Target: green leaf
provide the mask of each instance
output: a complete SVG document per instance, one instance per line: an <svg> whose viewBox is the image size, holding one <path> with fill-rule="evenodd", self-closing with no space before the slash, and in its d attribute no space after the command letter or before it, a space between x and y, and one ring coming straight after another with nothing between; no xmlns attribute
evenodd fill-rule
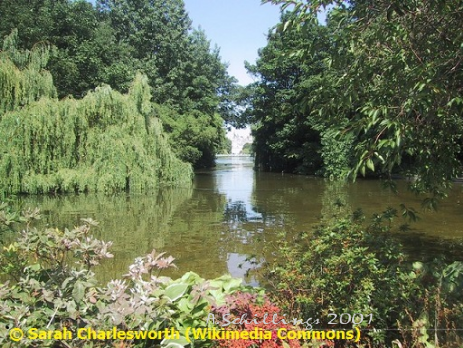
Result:
<svg viewBox="0 0 463 348"><path fill-rule="evenodd" d="M165 339L161 341L161 347L165 347L166 348L170 347L173 348L182 348L188 345L189 345L189 343L185 337L181 336L180 337L179 339Z"/></svg>
<svg viewBox="0 0 463 348"><path fill-rule="evenodd" d="M167 297L173 302L183 296L187 290L189 286L188 284L183 283L179 283L177 284L172 284L165 289L165 296Z"/></svg>
<svg viewBox="0 0 463 348"><path fill-rule="evenodd" d="M418 262L414 262L413 264L413 268L416 270L422 270L424 266L422 262L416 261Z"/></svg>
<svg viewBox="0 0 463 348"><path fill-rule="evenodd" d="M288 27L291 25L291 21L287 21L284 23L283 30L283 31L287 31Z"/></svg>
<svg viewBox="0 0 463 348"><path fill-rule="evenodd" d="M74 299L76 302L80 302L83 298L85 294L85 288L84 284L80 281L77 281L74 286L74 288L72 292L72 295Z"/></svg>
<svg viewBox="0 0 463 348"><path fill-rule="evenodd" d="M203 280L197 273L189 271L189 272L186 273L181 277L180 282L187 283L191 285L196 283L199 282L203 281Z"/></svg>
<svg viewBox="0 0 463 348"><path fill-rule="evenodd" d="M189 298L182 298L179 302L177 307L181 312L188 313L192 310L193 307L192 304L188 299Z"/></svg>
<svg viewBox="0 0 463 348"><path fill-rule="evenodd" d="M37 272L41 269L41 265L38 263L36 264L34 264L29 267L30 270Z"/></svg>
<svg viewBox="0 0 463 348"><path fill-rule="evenodd" d="M370 157L366 162L366 166L372 171L374 172L375 170L375 168L373 160Z"/></svg>
<svg viewBox="0 0 463 348"><path fill-rule="evenodd" d="M359 169L361 174L363 175L361 176L365 176L365 170L366 168L365 163L363 163L361 164Z"/></svg>
<svg viewBox="0 0 463 348"><path fill-rule="evenodd" d="M66 309L70 317L75 319L77 310L77 306L75 301L71 301L67 303Z"/></svg>
<svg viewBox="0 0 463 348"><path fill-rule="evenodd" d="M74 279L74 277L69 277L65 279L62 284L61 288L64 289L65 289L70 281Z"/></svg>

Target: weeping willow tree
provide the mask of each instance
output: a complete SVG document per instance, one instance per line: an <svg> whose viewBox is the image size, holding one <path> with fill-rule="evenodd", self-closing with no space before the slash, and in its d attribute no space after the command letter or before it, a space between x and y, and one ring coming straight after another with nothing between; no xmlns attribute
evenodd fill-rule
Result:
<svg viewBox="0 0 463 348"><path fill-rule="evenodd" d="M10 35L5 38L0 53L0 117L6 112L25 105L37 100L41 97L46 96L52 98L57 97L57 92L50 73L44 69L50 56L50 47L45 44L37 44L35 48L31 51L27 50L23 51L17 49L18 33L15 29Z"/></svg>
<svg viewBox="0 0 463 348"><path fill-rule="evenodd" d="M0 57L0 94L2 101L0 112L0 139L2 151L0 155L0 191L11 193L86 192L90 191L109 192L128 190L138 192L151 189L162 183L178 184L191 182L191 167L181 161L173 154L163 133L161 123L152 115L150 88L144 75L136 77L128 94L120 94L106 85L88 93L83 99L77 100L70 97L60 100L56 99L56 92L49 74L43 70L49 51L43 48L23 53L23 57L6 43Z"/></svg>

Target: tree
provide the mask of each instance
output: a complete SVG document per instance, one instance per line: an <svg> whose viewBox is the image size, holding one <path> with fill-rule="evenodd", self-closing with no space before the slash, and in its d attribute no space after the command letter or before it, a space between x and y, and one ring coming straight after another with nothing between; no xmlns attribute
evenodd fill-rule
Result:
<svg viewBox="0 0 463 348"><path fill-rule="evenodd" d="M115 31L116 43L121 44L127 44L132 50L131 55L133 59L137 61L137 68L142 70L147 75L154 90L154 101L161 104L166 103L177 104L180 96L182 85L180 76L187 61L187 57L189 41L189 32L191 28L191 22L185 10L183 0L156 1L150 0L121 1L109 0L98 0L97 5L98 10L109 18L112 27Z"/></svg>
<svg viewBox="0 0 463 348"><path fill-rule="evenodd" d="M253 134L255 140L256 164L265 170L281 171L314 174L322 168L322 160L320 156L321 144L320 131L310 116L310 112L301 107L300 93L312 93L318 80L318 76L325 69L322 62L326 49L324 42L324 28L314 24L304 32L292 31L283 33L277 30L269 33L267 46L259 51L259 58L255 65L246 64L248 71L258 77L259 81L253 84L249 89L251 97L249 106L246 112L248 116L254 123ZM320 49L302 65L292 53L308 43L316 41Z"/></svg>
<svg viewBox="0 0 463 348"><path fill-rule="evenodd" d="M2 51L0 51L0 121L5 113L9 112L38 100L42 97L54 98L57 94L51 74L44 70L50 56L50 47L44 44L36 45L34 50L18 50L18 30L13 30L11 34L4 39L3 44Z"/></svg>
<svg viewBox="0 0 463 348"><path fill-rule="evenodd" d="M226 145L225 131L223 128L223 119L217 114L210 115L197 111L193 111L184 115L180 115L168 107L156 104L155 106L156 114L162 121L165 130L169 135L169 141L171 146L177 155L184 161L194 164L195 167L200 168L211 167L214 163L216 154L220 152Z"/></svg>
<svg viewBox="0 0 463 348"><path fill-rule="evenodd" d="M310 97L306 95L306 102L312 106L312 116L330 119L332 124L341 123L338 133L340 137L348 134L355 138L354 152L357 160L352 174L363 173L368 169L389 174L396 170L415 176L417 180L412 185L415 190L431 192L434 198L442 196L453 178L462 174L461 158L463 125L461 118L462 104L462 71L460 67L463 57L461 46L462 34L459 29L463 23L463 8L458 1L437 2L395 1L353 1L348 3L339 1L299 1L274 0L265 2L277 3L288 9L292 5L292 13L283 29L299 28L303 30L316 20L315 14L324 6L333 5L330 20L337 28L331 35L333 50L326 62L335 72L337 96L318 105L311 103ZM313 53L313 46L309 45L299 51L303 62ZM348 123L336 121L338 117L348 118ZM433 204L433 198L428 202Z"/></svg>
<svg viewBox="0 0 463 348"><path fill-rule="evenodd" d="M99 11L110 19L112 26L116 33L117 44L127 44L132 50L132 55L136 62L135 66L146 74L153 88L153 100L158 106L158 113L163 121L165 130L170 134L171 144L179 156L198 167L211 166L214 162L215 155L223 145L225 138L223 127L219 114L226 116L225 105L236 81L228 75L225 64L221 60L218 48L211 49L210 44L203 30L193 30L182 0L171 0L163 2L148 0L126 1L102 0L97 2Z"/></svg>
<svg viewBox="0 0 463 348"><path fill-rule="evenodd" d="M48 1L50 0L33 0L29 1L23 0L2 0L0 3L0 11L2 19L0 22L0 37L4 37L12 32L13 29L17 29L19 34L18 39L18 48L31 49L35 44L48 39L49 31L53 27L51 15L49 8L53 3L60 4L67 2L66 0Z"/></svg>
<svg viewBox="0 0 463 348"><path fill-rule="evenodd" d="M52 74L59 98L70 96L83 99L87 92L103 84L108 84L118 92L127 93L137 72L144 73L152 90L152 102L173 109L168 114L179 119L173 122L169 119L165 129L171 131L174 123L184 125L171 134L170 140L181 156L197 166L211 166L214 162L215 155L225 140L223 125L218 116L228 120L233 111L233 95L236 88L236 80L228 75L226 65L221 60L219 48L212 48L203 31L193 30L182 0L157 1L149 0L124 1L106 0L97 1L97 7L84 0L34 1L20 0L14 4L10 1L0 2L0 11L6 15L0 26L0 34L7 35L16 27L24 28L18 38L18 47L30 50L39 42L46 43L54 47L46 68ZM186 127L197 130L198 134L193 137L182 130ZM187 156L177 144L184 144L189 150Z"/></svg>
<svg viewBox="0 0 463 348"><path fill-rule="evenodd" d="M20 0L15 2L7 1L0 2L0 12L3 20L0 26L0 33L1 37L8 35L16 28L19 33L17 43L19 48L31 50L36 44L47 43L55 48L46 68L51 72L60 98L70 95L77 97L83 97L88 90L93 89L102 83L110 83L116 89L126 93L136 73L133 63L130 59L130 51L128 45L116 44L114 32L103 14L99 14L89 2L81 0L77 1L62 0L56 1L45 0L37 1L28 1Z"/></svg>
<svg viewBox="0 0 463 348"><path fill-rule="evenodd" d="M49 73L42 71L47 62L48 52L46 48L37 47L35 52L20 52L13 46L14 38L9 37L4 45L9 50L0 52L0 73L2 104L0 112L0 140L3 151L0 155L0 191L10 193L83 192L89 191L112 192L126 190L139 192L154 188L160 183L190 184L192 167L176 158L166 140L159 120L153 116L150 91L147 78L140 74L135 79L128 94L123 95L106 86L99 87L79 100L68 97L58 101ZM15 65L10 56L14 56L16 61L25 62L19 66Z"/></svg>
<svg viewBox="0 0 463 348"><path fill-rule="evenodd" d="M57 49L57 53L50 61L49 68L54 78L60 97L71 95L78 98L83 97L87 91L93 89L105 81L100 76L105 64L103 55L107 49L107 45L112 44L111 40L103 41L97 37L102 34L101 29L105 22L100 23L100 18L91 4L85 1L65 1L50 6L51 26L46 40L52 43ZM112 59L117 60L119 55L114 50ZM132 81L135 74L131 78Z"/></svg>

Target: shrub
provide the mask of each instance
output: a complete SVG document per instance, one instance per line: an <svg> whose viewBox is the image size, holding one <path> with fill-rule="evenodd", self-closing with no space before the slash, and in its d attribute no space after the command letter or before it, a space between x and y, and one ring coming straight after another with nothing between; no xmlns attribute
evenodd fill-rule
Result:
<svg viewBox="0 0 463 348"><path fill-rule="evenodd" d="M0 232L5 226L21 225L21 233L16 241L4 246L0 258L0 279L10 279L0 285L0 346L11 344L7 331L14 327L22 329L25 333L32 328L43 330L59 330L66 325L73 334L72 340L39 340L25 339L21 341L22 346L30 348L39 347L121 347L184 346L188 344L184 336L187 327L198 328L207 326L206 320L211 306L219 306L225 303L226 296L236 291L254 291L241 285L241 280L225 276L207 281L191 271L176 280L161 276L160 271L173 266L173 257L154 251L144 257L137 258L123 279L112 280L105 286L99 286L93 270L103 259L113 257L109 252L111 244L94 238L91 233L97 223L91 219L84 219L82 225L71 230L47 229L43 231L33 227L32 220L40 218L39 210L27 210L20 216L8 210L5 204L0 209ZM76 330L80 328L91 328L95 330L112 330L113 326L121 330L160 330L173 328L180 333L180 338L175 340L126 340L119 342L112 340L77 340ZM206 346L212 344L209 339L191 343L197 346Z"/></svg>
<svg viewBox="0 0 463 348"><path fill-rule="evenodd" d="M370 225L364 223L362 215L358 212L351 216L337 215L310 233L302 233L293 241L281 250L282 263L267 270L267 277L273 300L291 316L304 318L313 317L320 319L320 329L348 329L358 326L362 331L362 341L358 344L370 347L390 347L393 341L406 343L408 347L431 347L440 343L452 344L461 340L456 329L463 320L462 301L457 298L459 289L463 289L462 276L463 266L459 261L449 264L441 260L426 264L408 261L402 247L391 232L391 222L397 212L391 208L383 213L375 215L374 222ZM341 313L346 313L344 320L357 313L356 323L362 314L364 321L356 324L351 321L346 325L339 324ZM347 341L338 341L337 346L358 346Z"/></svg>
<svg viewBox="0 0 463 348"><path fill-rule="evenodd" d="M277 337L277 330L281 328L286 328L290 330L297 328L293 325L287 324L280 322L285 318L281 313L281 309L265 297L260 297L256 294L237 292L227 296L225 304L221 306L212 308L212 313L219 316L219 325L230 331L244 330L249 331L254 331L255 329L268 331L272 331L272 339L251 339L245 340L241 339L233 340L218 340L219 347L236 348L260 347L267 348L286 347L299 348L301 344L296 340L287 340L286 345L283 345L283 341ZM235 325L234 321L238 322Z"/></svg>

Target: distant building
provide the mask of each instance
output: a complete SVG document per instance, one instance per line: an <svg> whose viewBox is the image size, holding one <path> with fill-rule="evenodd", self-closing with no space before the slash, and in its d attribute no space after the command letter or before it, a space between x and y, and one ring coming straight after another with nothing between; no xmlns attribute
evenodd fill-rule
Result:
<svg viewBox="0 0 463 348"><path fill-rule="evenodd" d="M250 127L249 126L243 129L237 129L233 127L231 129L226 135L228 139L230 139L232 143L232 150L231 154L234 155L238 155L243 153L243 148L245 144L250 143L252 144L253 140Z"/></svg>

